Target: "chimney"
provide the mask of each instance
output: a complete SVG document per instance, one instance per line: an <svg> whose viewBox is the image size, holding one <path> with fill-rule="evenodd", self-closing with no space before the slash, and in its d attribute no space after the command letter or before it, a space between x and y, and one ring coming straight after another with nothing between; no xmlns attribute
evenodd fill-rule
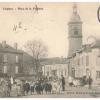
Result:
<svg viewBox="0 0 100 100"><path fill-rule="evenodd" d="M5 48L6 46L6 41L2 41L2 47Z"/></svg>
<svg viewBox="0 0 100 100"><path fill-rule="evenodd" d="M17 51L18 45L17 43L14 43L14 47Z"/></svg>

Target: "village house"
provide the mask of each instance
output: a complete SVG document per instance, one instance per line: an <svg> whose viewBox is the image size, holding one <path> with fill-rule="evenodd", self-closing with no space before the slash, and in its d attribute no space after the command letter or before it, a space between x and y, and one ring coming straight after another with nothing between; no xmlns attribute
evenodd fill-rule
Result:
<svg viewBox="0 0 100 100"><path fill-rule="evenodd" d="M0 45L0 76L8 76L6 75L10 76L14 76L15 74L19 74L23 73L23 69L22 71L23 67L23 52L19 50L18 51L17 44L16 42L14 45L14 47L12 47L5 42L7 41L2 41L2 43Z"/></svg>
<svg viewBox="0 0 100 100"><path fill-rule="evenodd" d="M61 74L62 75L66 78L68 78L68 73L67 60L66 58L61 58L57 57L59 58L49 58L44 62L46 63L40 62L43 64L42 67L42 71L44 76L49 77L56 77L61 78Z"/></svg>
<svg viewBox="0 0 100 100"><path fill-rule="evenodd" d="M34 65L32 60L33 60L31 55L30 55L22 50L19 50L18 48L18 44L16 43L15 42L13 47L7 44L6 41L2 41L2 43L0 45L0 77L5 77L9 76L16 77L28 77L26 78L35 77L36 75Z"/></svg>
<svg viewBox="0 0 100 100"><path fill-rule="evenodd" d="M97 40L91 44L89 44L83 45L81 49L76 51L77 52L73 53L71 59L70 57L71 62L70 62L72 66L71 69L72 69L71 76L75 78L83 78L81 77L86 76L88 79L89 75L93 80L93 85L99 85L100 83L100 40Z"/></svg>

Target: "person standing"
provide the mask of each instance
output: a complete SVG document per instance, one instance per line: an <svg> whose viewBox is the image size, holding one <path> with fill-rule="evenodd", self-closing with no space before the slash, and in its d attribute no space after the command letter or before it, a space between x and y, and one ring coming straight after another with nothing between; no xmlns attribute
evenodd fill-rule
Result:
<svg viewBox="0 0 100 100"><path fill-rule="evenodd" d="M26 81L26 93L28 96L30 89L30 85L28 81Z"/></svg>
<svg viewBox="0 0 100 100"><path fill-rule="evenodd" d="M88 82L89 86L89 89L91 89L92 82L92 78L89 76Z"/></svg>
<svg viewBox="0 0 100 100"><path fill-rule="evenodd" d="M2 83L3 93L3 97L7 97L8 95L7 91L8 93L8 84L6 80L3 80Z"/></svg>
<svg viewBox="0 0 100 100"><path fill-rule="evenodd" d="M65 79L63 75L61 76L62 78L61 79L62 87L62 91L65 91Z"/></svg>
<svg viewBox="0 0 100 100"><path fill-rule="evenodd" d="M14 80L12 76L10 79L11 84L13 85L14 84Z"/></svg>
<svg viewBox="0 0 100 100"><path fill-rule="evenodd" d="M25 96L26 92L26 85L25 80L23 80L21 86L22 97L23 96Z"/></svg>
<svg viewBox="0 0 100 100"><path fill-rule="evenodd" d="M7 95L10 96L12 87L12 85L9 79L8 81L8 88Z"/></svg>

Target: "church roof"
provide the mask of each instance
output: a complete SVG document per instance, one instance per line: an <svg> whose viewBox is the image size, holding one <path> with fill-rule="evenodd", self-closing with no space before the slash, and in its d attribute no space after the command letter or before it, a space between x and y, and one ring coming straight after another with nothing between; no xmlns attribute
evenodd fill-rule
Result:
<svg viewBox="0 0 100 100"><path fill-rule="evenodd" d="M4 52L15 53L22 53L22 51L18 49L17 50L9 45L7 43L5 47L4 48L0 42L0 52Z"/></svg>
<svg viewBox="0 0 100 100"><path fill-rule="evenodd" d="M100 48L100 39L96 39L96 41L91 44L91 47L94 48Z"/></svg>

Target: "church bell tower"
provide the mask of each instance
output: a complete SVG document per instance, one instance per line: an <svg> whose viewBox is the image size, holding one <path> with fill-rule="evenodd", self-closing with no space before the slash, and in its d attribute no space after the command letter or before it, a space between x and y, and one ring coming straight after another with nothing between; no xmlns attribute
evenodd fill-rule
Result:
<svg viewBox="0 0 100 100"><path fill-rule="evenodd" d="M75 3L73 6L73 10L71 18L68 24L68 35L69 45L68 56L69 58L72 54L73 53L77 51L75 50L79 50L81 48L82 44L82 22L80 17L77 11L77 6Z"/></svg>

